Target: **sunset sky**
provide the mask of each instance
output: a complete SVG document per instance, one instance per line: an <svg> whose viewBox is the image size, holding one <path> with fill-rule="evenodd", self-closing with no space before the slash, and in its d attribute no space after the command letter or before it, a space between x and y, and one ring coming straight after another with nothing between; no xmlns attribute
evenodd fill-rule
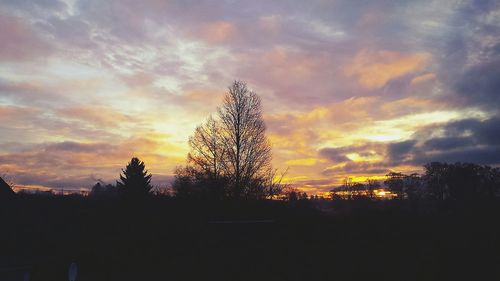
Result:
<svg viewBox="0 0 500 281"><path fill-rule="evenodd" d="M360 181L369 176L381 176L389 171L420 172L422 164L432 161L463 161L494 165L500 165L500 1L236 1L155 1L1 0L0 5L0 175L5 175L19 186L73 189L90 188L98 179L112 184L133 155L141 158L152 173L154 184L167 185L171 179L175 166L184 164L188 150L187 141L196 126L216 110L228 86L236 79L245 80L262 98L268 135L272 143L274 167L284 170L289 167L287 181L311 193L327 191L349 175Z"/></svg>

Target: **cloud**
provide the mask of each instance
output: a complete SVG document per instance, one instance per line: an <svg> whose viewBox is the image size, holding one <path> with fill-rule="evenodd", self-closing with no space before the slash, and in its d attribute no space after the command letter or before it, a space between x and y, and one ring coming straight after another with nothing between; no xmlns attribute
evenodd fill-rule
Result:
<svg viewBox="0 0 500 281"><path fill-rule="evenodd" d="M219 21L215 22L209 23L203 25L201 32L201 37L208 42L213 43L219 43L224 42L231 39L237 34L237 28L233 23L225 21Z"/></svg>
<svg viewBox="0 0 500 281"><path fill-rule="evenodd" d="M456 82L455 86L456 92L464 97L468 101L486 107L486 108L497 109L500 102L500 82L498 78L500 75L500 55L498 59L487 62L467 69Z"/></svg>
<svg viewBox="0 0 500 281"><path fill-rule="evenodd" d="M416 140L405 140L407 141L398 142L394 142L387 145L387 155L390 161L399 161L404 162L406 158L407 159L409 155L408 155L417 142Z"/></svg>
<svg viewBox="0 0 500 281"><path fill-rule="evenodd" d="M58 143L50 144L46 146L45 151L50 152L62 152L87 153L89 152L100 153L113 150L113 146L109 144L105 143L80 143L72 141L65 141Z"/></svg>
<svg viewBox="0 0 500 281"><path fill-rule="evenodd" d="M437 150L438 151L468 147L474 144L474 139L470 137L439 137L441 138L436 138L430 139L426 141L425 142L423 146L427 149L431 151Z"/></svg>
<svg viewBox="0 0 500 281"><path fill-rule="evenodd" d="M300 158L302 159L297 159L287 160L285 163L286 165L291 166L314 166L318 161L318 159L314 158Z"/></svg>
<svg viewBox="0 0 500 281"><path fill-rule="evenodd" d="M29 24L25 22L22 18L6 15L0 12L0 26L3 26L0 30L0 61L6 62L25 61L42 57L48 55L51 51L50 45L40 38L34 31Z"/></svg>
<svg viewBox="0 0 500 281"><path fill-rule="evenodd" d="M414 135L427 136L425 139L415 139L401 145L401 151L404 156L402 163L414 165L422 165L426 163L434 161L451 162L472 162L481 164L500 165L500 136L497 129L500 125L500 120L497 116L486 120L470 119L465 119L438 126L431 126L421 129L428 132L418 132Z"/></svg>
<svg viewBox="0 0 500 281"><path fill-rule="evenodd" d="M357 53L350 64L346 66L345 71L346 75L356 77L361 85L368 88L379 88L383 86L392 79L423 70L431 58L430 53L425 53L405 54L397 52L385 50L373 50L363 49Z"/></svg>
<svg viewBox="0 0 500 281"><path fill-rule="evenodd" d="M324 157L334 162L345 162L352 161L345 155L349 153L357 150L357 149L353 147L342 147L340 148L324 148L319 151L320 156Z"/></svg>
<svg viewBox="0 0 500 281"><path fill-rule="evenodd" d="M67 120L76 120L81 121L90 125L94 127L101 128L119 127L123 124L132 123L140 123L139 118L135 117L125 114L119 112L111 108L100 105L87 106L72 107L60 109L57 112L58 116L62 117Z"/></svg>
<svg viewBox="0 0 500 281"><path fill-rule="evenodd" d="M357 175L370 176L376 175L385 174L390 170L387 166L381 165L380 163L362 162L350 162L343 165L329 167L323 170L322 174L326 176L333 176L338 175L342 177Z"/></svg>

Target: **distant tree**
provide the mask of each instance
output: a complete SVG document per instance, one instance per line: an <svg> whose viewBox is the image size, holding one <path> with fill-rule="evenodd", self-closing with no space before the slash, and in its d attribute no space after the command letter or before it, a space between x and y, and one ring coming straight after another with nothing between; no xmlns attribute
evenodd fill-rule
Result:
<svg viewBox="0 0 500 281"><path fill-rule="evenodd" d="M290 201L297 201L299 199L298 192L294 191L290 191L292 192L287 193L287 200Z"/></svg>
<svg viewBox="0 0 500 281"><path fill-rule="evenodd" d="M342 184L338 190L343 191L347 194L346 198L349 199L353 199L353 190L352 188L354 184L351 177L347 177L343 180Z"/></svg>
<svg viewBox="0 0 500 281"><path fill-rule="evenodd" d="M484 166L480 171L480 176L481 182L479 186L481 189L477 191L483 196L488 197L493 197L497 195L500 190L500 167L493 168L488 166Z"/></svg>
<svg viewBox="0 0 500 281"><path fill-rule="evenodd" d="M134 156L128 164L120 177L120 181L117 181L117 187L119 191L125 194L133 196L144 196L149 194L152 188L151 181L152 174L151 176L146 169L145 171L145 163Z"/></svg>
<svg viewBox="0 0 500 281"><path fill-rule="evenodd" d="M364 197L366 197L366 186L362 183L356 182L358 183L353 183L350 188L351 192L352 199L360 199Z"/></svg>
<svg viewBox="0 0 500 281"><path fill-rule="evenodd" d="M424 165L425 171L423 178L425 182L429 197L441 200L465 200L485 198L490 198L496 195L500 181L500 174L498 168L492 168L488 166L483 166L471 163L462 163L458 162L454 164L435 162Z"/></svg>
<svg viewBox="0 0 500 281"><path fill-rule="evenodd" d="M239 81L235 81L229 88L229 90L224 98L222 106L218 110L223 137L222 142L225 153L225 159L223 166L225 173L231 180L231 196L236 198L247 197L252 197L251 193L256 191L251 189L256 179L265 177L269 170L271 165L271 146L265 134L266 127L262 115L262 110L261 101L258 95L254 92L249 90L245 82Z"/></svg>
<svg viewBox="0 0 500 281"><path fill-rule="evenodd" d="M375 190L380 188L381 186L380 182L376 180L372 179L367 179L366 186L365 184L368 194L368 196L371 198L375 198Z"/></svg>
<svg viewBox="0 0 500 281"><path fill-rule="evenodd" d="M404 179L404 183L403 185L405 194L407 195L409 200L419 199L423 197L422 188L422 181L420 175L416 173L411 173L413 174L407 175Z"/></svg>
<svg viewBox="0 0 500 281"><path fill-rule="evenodd" d="M291 186L287 186L283 191L284 199L288 201L296 201L300 199L301 198L301 194L299 190L296 188Z"/></svg>
<svg viewBox="0 0 500 281"><path fill-rule="evenodd" d="M284 176L285 176L288 170L287 168L283 173L281 173L278 177L277 171L276 169L272 170L273 169L269 169L268 174L263 177L262 176L263 181L262 185L263 185L264 192L268 199L275 199L290 185L283 183Z"/></svg>
<svg viewBox="0 0 500 281"><path fill-rule="evenodd" d="M308 200L309 197L308 196L306 192L302 192L302 193L299 192L298 194L299 200Z"/></svg>
<svg viewBox="0 0 500 281"><path fill-rule="evenodd" d="M102 190L104 189L101 183L99 182L98 182L91 188L90 195L96 196L99 195L104 191Z"/></svg>
<svg viewBox="0 0 500 281"><path fill-rule="evenodd" d="M432 198L440 200L445 200L447 197L447 178L449 169L449 165L446 163L432 162L424 165L425 172L423 177L426 185L427 194L426 194L428 198Z"/></svg>
<svg viewBox="0 0 500 281"><path fill-rule="evenodd" d="M153 187L152 192L155 196L164 197L172 197L173 193L173 191L171 187L167 185L163 185L163 186L158 185Z"/></svg>
<svg viewBox="0 0 500 281"><path fill-rule="evenodd" d="M390 172L386 175L387 179L383 182L392 192L396 194L399 199L404 199L405 192L404 191L404 185L407 175L397 172Z"/></svg>
<svg viewBox="0 0 500 281"><path fill-rule="evenodd" d="M100 197L100 196L104 197L109 197L116 196L116 188L114 185L108 184L105 185L100 182L97 182L91 189L89 196Z"/></svg>

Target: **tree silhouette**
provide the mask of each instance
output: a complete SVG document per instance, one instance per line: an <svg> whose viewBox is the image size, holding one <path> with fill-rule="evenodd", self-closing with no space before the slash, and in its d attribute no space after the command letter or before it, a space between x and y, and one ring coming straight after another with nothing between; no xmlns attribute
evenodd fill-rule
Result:
<svg viewBox="0 0 500 281"><path fill-rule="evenodd" d="M399 199L404 199L405 194L404 189L405 180L407 176L407 175L397 172L390 172L386 175L387 179L384 182L392 192L396 194Z"/></svg>
<svg viewBox="0 0 500 281"><path fill-rule="evenodd" d="M448 163L433 162L425 165L425 173L423 177L426 184L429 197L440 200L463 200L493 198L495 195L500 185L500 173L498 168L492 168L488 166L483 166L471 163L456 163L452 164Z"/></svg>
<svg viewBox="0 0 500 281"><path fill-rule="evenodd" d="M211 179L216 180L221 177L222 169L222 164L224 160L224 151L222 143L222 138L220 126L212 116L210 116L205 123L197 127L193 135L189 139L188 143L191 149L190 153L188 155L188 162L194 166L199 170L204 172Z"/></svg>
<svg viewBox="0 0 500 281"><path fill-rule="evenodd" d="M365 186L366 186L369 198L375 198L375 190L380 188L381 186L380 182L376 180L372 179L367 179L367 182Z"/></svg>
<svg viewBox="0 0 500 281"><path fill-rule="evenodd" d="M110 184L105 185L100 182L97 182L91 189L89 196L99 197L102 196L106 197L110 197L116 195L116 187Z"/></svg>
<svg viewBox="0 0 500 281"><path fill-rule="evenodd" d="M0 200L4 198L8 198L16 194L15 193L12 189L10 185L1 178L3 177L0 177Z"/></svg>
<svg viewBox="0 0 500 281"><path fill-rule="evenodd" d="M224 147L226 161L223 162L223 167L227 176L232 180L232 196L237 198L251 195L246 192L251 185L257 179L265 176L271 168L271 148L265 134L266 127L262 115L262 110L261 101L258 95L254 92L249 90L245 82L241 81L235 81L229 88L229 90L224 98L222 106L218 110L223 136L222 143Z"/></svg>
<svg viewBox="0 0 500 281"><path fill-rule="evenodd" d="M262 108L260 99L256 93L248 89L245 82L235 81L230 87L223 100L222 106L218 108L218 114L215 118L210 116L206 122L196 128L194 133L189 139L190 151L188 155L188 166L175 169L175 177L173 188L177 196L205 197L220 198L224 197L253 199L276 198L282 191L285 186L282 182L283 174L278 178L271 165L271 149L270 144L265 134L266 127L262 115Z"/></svg>
<svg viewBox="0 0 500 281"><path fill-rule="evenodd" d="M151 176L145 168L144 162L135 157L133 157L126 167L124 171L122 169L123 175L120 175L120 181L117 181L117 186L120 191L126 194L134 196L144 196L149 194L153 186L150 184L152 175Z"/></svg>

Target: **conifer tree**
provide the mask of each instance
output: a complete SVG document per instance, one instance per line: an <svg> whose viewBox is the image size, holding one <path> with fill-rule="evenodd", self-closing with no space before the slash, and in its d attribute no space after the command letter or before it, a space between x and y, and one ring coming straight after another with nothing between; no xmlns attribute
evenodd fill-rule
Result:
<svg viewBox="0 0 500 281"><path fill-rule="evenodd" d="M125 169L121 171L124 173L120 175L120 181L117 181L117 186L121 192L132 195L137 196L144 196L150 193L151 189L152 189L151 180L152 175L145 170L145 166L144 162L135 157L131 159Z"/></svg>

